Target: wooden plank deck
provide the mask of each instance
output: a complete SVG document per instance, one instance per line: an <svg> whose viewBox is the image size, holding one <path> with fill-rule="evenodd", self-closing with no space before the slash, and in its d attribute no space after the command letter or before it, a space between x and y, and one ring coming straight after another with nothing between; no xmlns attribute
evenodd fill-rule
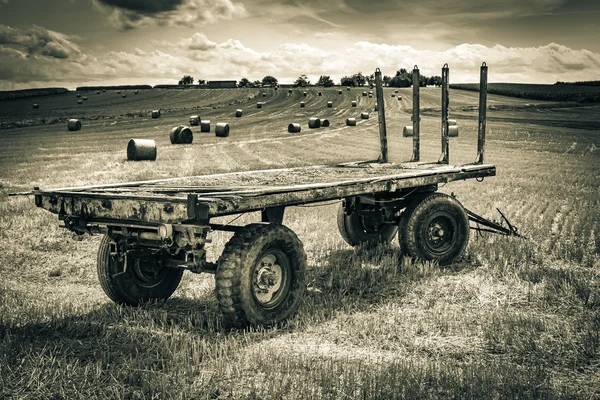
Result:
<svg viewBox="0 0 600 400"><path fill-rule="evenodd" d="M83 217L90 220L101 219L111 219L157 223L173 223L201 217L206 218L260 210L268 207L300 205L361 195L387 192L466 179L495 176L495 166L490 164L472 164L456 166L434 163L383 164L367 162L357 162L329 166L325 165L304 167L228 173L115 184L41 190L35 192L42 200L40 206L53 212Z"/></svg>

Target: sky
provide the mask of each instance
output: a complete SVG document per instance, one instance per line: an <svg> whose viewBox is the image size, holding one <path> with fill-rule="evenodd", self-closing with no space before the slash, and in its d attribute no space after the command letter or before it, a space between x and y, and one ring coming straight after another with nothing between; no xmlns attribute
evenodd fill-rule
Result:
<svg viewBox="0 0 600 400"><path fill-rule="evenodd" d="M316 83L320 75L328 75L338 84L341 77L359 72L370 75L377 67L392 77L399 68L411 69L418 64L422 75L441 75L441 67L448 62L451 83L477 82L481 62L488 64L490 82L552 83L559 81L600 80L600 1L592 0L227 0L0 0L0 90L59 86L71 89L84 85L142 84L176 83L185 75L207 80L259 80L270 74L283 83L291 83L303 73Z"/></svg>

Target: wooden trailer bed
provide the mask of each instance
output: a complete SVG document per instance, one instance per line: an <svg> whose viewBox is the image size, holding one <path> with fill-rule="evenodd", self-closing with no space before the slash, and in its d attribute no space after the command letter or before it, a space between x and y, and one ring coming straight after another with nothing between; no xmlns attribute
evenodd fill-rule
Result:
<svg viewBox="0 0 600 400"><path fill-rule="evenodd" d="M415 188L471 178L482 178L495 175L495 166L490 164L472 164L456 166L434 163L407 163L399 164L367 162L356 162L343 164L227 173L105 185L39 190L34 191L38 205L54 213L84 218L88 221L109 219L133 221L152 224L183 222L192 219L208 219L214 217L259 210L271 207L281 207L305 204L356 196L395 192L409 188Z"/></svg>

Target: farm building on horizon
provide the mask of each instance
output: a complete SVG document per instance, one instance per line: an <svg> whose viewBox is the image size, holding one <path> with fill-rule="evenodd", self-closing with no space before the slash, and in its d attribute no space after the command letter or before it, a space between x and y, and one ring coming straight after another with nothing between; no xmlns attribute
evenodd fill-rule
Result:
<svg viewBox="0 0 600 400"><path fill-rule="evenodd" d="M223 80L221 81L209 81L208 83L208 87L211 88L236 88L237 86L237 81L235 80Z"/></svg>

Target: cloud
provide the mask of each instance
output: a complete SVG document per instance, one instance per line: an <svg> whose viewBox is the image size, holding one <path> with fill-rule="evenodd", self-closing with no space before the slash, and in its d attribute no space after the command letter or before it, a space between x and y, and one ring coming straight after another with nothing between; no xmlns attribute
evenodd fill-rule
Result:
<svg viewBox="0 0 600 400"><path fill-rule="evenodd" d="M39 55L62 59L72 58L80 55L81 52L77 45L71 42L68 36L54 31L48 30L42 27L34 25L27 28L15 28L5 25L0 25L0 45L24 50L28 55Z"/></svg>
<svg viewBox="0 0 600 400"><path fill-rule="evenodd" d="M247 15L243 3L235 3L230 0L153 0L149 1L143 0L92 0L95 8L109 15L108 22L119 30L129 30L155 23L159 25L178 26L196 26L203 23L214 23L220 20L229 20Z"/></svg>
<svg viewBox="0 0 600 400"><path fill-rule="evenodd" d="M154 51L144 51L134 47L131 52L121 51L95 55L79 52L77 57L62 58L57 56L68 46L53 48L62 43L57 39L41 46L37 36L20 32L0 30L0 42L6 42L8 36L12 42L25 43L14 47L0 47L0 88L16 88L34 85L43 86L51 82L68 87L89 84L148 83L176 83L184 75L210 80L247 78L254 80L269 75L275 76L283 83L292 82L302 74L306 74L314 83L320 75L330 75L337 83L342 76L360 72L371 74L378 66L386 75L392 75L400 68L410 69L415 65L419 66L423 75L440 75L442 65L447 62L450 67L450 83L478 81L479 67L484 60L490 68L489 82L519 82L548 83L597 79L597 72L600 68L600 54L585 50L576 50L556 43L535 47L486 46L478 44L463 44L440 50L421 50L405 45L393 45L368 41L357 42L345 48L332 51L304 43L286 43L263 52L248 47L238 39L229 39L220 43L211 41L205 34L200 32L177 42L159 41ZM53 37L61 39L61 35L55 32Z"/></svg>
<svg viewBox="0 0 600 400"><path fill-rule="evenodd" d="M191 37L187 39L182 39L178 44L179 47L186 50L197 50L204 51L215 48L217 45L217 43L210 41L203 33L197 32Z"/></svg>

